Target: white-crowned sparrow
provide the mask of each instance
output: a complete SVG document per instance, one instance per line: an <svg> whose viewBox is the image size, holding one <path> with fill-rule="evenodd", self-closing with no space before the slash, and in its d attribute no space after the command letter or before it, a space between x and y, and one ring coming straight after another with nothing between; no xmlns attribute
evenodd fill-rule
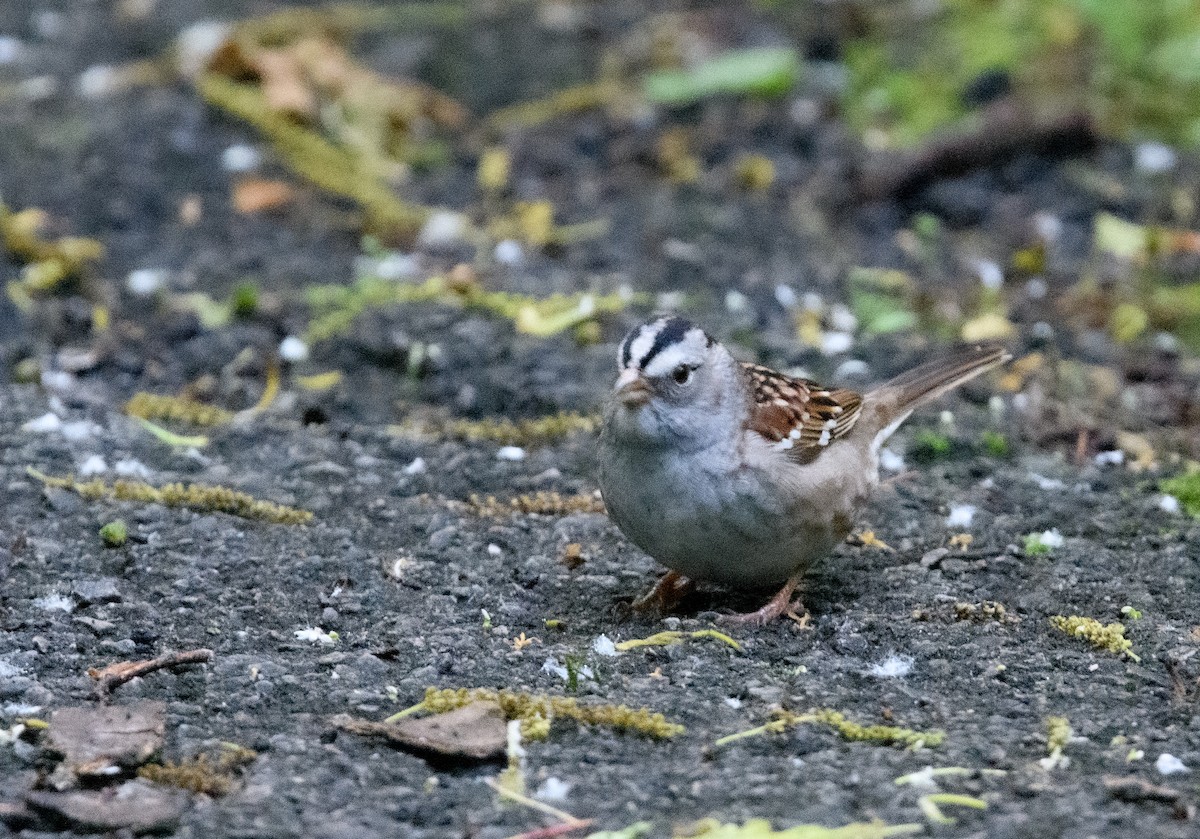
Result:
<svg viewBox="0 0 1200 839"><path fill-rule="evenodd" d="M828 388L757 365L737 362L724 347L685 319L665 316L631 331L619 347L617 379L599 440L600 484L609 515L631 541L670 570L639 604L666 604L698 579L735 587L784 586L764 608L737 619L764 624L790 609L793 592L811 561L826 555L849 534L857 512L878 484L879 448L915 408L1010 358L1003 348L991 345L966 345L946 357L923 364L862 395L849 390Z"/></svg>

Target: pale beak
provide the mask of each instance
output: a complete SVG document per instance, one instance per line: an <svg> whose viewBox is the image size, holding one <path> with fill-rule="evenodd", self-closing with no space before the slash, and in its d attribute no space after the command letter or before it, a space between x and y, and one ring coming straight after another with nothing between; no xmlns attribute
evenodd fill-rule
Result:
<svg viewBox="0 0 1200 839"><path fill-rule="evenodd" d="M614 387L614 395L625 408L634 409L642 407L650 400L651 394L649 385L637 370L627 369L620 372Z"/></svg>

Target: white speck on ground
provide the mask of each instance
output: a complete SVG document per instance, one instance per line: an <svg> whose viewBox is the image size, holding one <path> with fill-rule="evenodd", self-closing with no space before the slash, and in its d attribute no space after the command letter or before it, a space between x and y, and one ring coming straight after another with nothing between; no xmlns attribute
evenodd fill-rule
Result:
<svg viewBox="0 0 1200 839"><path fill-rule="evenodd" d="M518 462L524 460L526 456L526 450L517 446L503 446L496 453L496 458L503 461Z"/></svg>
<svg viewBox="0 0 1200 839"><path fill-rule="evenodd" d="M1155 760L1155 768L1160 774L1165 775L1185 774L1191 771L1180 759L1169 753L1164 752Z"/></svg>
<svg viewBox="0 0 1200 839"><path fill-rule="evenodd" d="M614 657L619 654L614 643L606 634L601 634L594 639L592 646L593 651L602 656L609 657Z"/></svg>
<svg viewBox="0 0 1200 839"><path fill-rule="evenodd" d="M871 666L868 672L873 676L880 678L902 678L908 675L912 668L914 661L912 657L894 654L889 654L880 662Z"/></svg>
<svg viewBox="0 0 1200 839"><path fill-rule="evenodd" d="M974 516L977 511L976 506L969 504L959 504L951 506L949 515L946 520L946 526L953 528L963 528L970 527L973 521Z"/></svg>

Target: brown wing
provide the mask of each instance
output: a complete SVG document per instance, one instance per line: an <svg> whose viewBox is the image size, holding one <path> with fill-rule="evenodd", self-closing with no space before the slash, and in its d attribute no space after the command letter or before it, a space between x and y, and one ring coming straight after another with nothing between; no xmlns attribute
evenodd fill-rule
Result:
<svg viewBox="0 0 1200 839"><path fill-rule="evenodd" d="M827 389L810 380L790 377L765 367L743 363L743 368L750 380L755 403L749 422L749 427L782 449L791 451L796 459L808 461L831 443L848 433L860 416L863 399L858 393L843 389Z"/></svg>

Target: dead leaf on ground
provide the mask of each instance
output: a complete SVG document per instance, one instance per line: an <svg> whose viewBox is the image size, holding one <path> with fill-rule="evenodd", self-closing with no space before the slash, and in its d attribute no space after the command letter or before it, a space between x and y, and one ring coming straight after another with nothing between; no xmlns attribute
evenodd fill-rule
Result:
<svg viewBox="0 0 1200 839"><path fill-rule="evenodd" d="M383 736L397 746L439 757L484 760L504 755L506 746L506 719L500 705L491 701L478 701L446 713L419 719L402 719L395 723L378 722L340 715L333 718L332 723L343 731L366 736Z"/></svg>
<svg viewBox="0 0 1200 839"><path fill-rule="evenodd" d="M63 756L65 769L77 776L103 776L111 773L114 767L131 768L143 764L162 747L165 728L165 703L147 700L132 705L66 708L53 712L46 737L46 748Z"/></svg>
<svg viewBox="0 0 1200 839"><path fill-rule="evenodd" d="M234 207L239 214L252 214L280 209L292 200L294 194L291 186L283 181L249 177L240 180L234 185L232 197Z"/></svg>
<svg viewBox="0 0 1200 839"><path fill-rule="evenodd" d="M74 828L95 831L109 831L127 829L135 833L163 832L173 829L178 823L188 802L188 794L161 787L142 780L132 780L117 786L99 790L60 792L34 791L26 794L25 801L33 809L49 812L68 821Z"/></svg>

